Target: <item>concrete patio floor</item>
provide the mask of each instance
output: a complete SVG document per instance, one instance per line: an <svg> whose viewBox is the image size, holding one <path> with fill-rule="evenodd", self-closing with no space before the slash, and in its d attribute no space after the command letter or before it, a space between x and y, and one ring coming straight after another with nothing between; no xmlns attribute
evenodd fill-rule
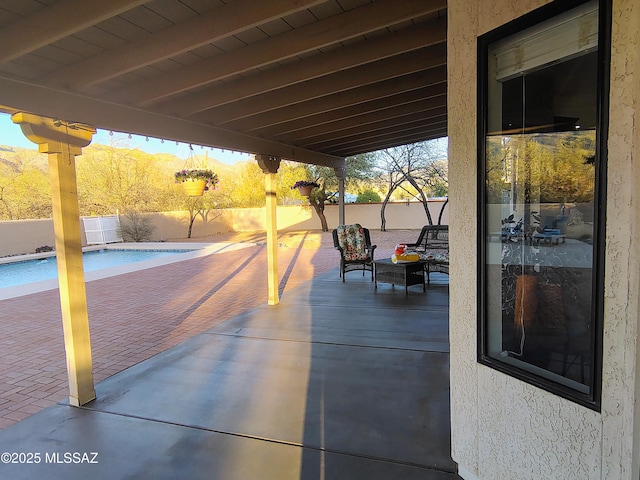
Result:
<svg viewBox="0 0 640 480"><path fill-rule="evenodd" d="M99 382L218 324L267 301L266 261L265 236L259 233L229 233L191 240L197 243L205 241L250 244L245 249L130 273L87 282L87 295L93 356L94 382ZM0 428L4 428L64 399L69 394L58 289L0 300ZM331 245L330 234L317 232L286 232L279 235L279 252L280 292L284 292L336 266L337 253ZM377 239L389 242L401 233L385 232Z"/></svg>
<svg viewBox="0 0 640 480"><path fill-rule="evenodd" d="M375 291L368 275L350 272L342 284L334 267L305 281L292 282L277 306L260 305L238 313L195 336L102 381L96 387L98 399L81 409L61 402L0 431L0 452L40 453L40 464L0 464L2 478L119 478L320 479L329 478L360 479L438 479L457 478L450 455L448 337L448 276L435 273L425 294L418 285L405 295L404 288L381 284ZM66 463L64 454L75 452L99 463ZM299 260L305 254L299 248L289 259ZM244 289L255 290L256 284L244 283ZM207 302L202 297L191 313ZM282 275L296 277L295 268Z"/></svg>

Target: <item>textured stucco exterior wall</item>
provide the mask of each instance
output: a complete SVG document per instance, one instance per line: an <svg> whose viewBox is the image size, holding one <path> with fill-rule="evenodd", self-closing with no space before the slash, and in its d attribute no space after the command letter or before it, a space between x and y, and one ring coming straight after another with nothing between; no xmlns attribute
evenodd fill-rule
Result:
<svg viewBox="0 0 640 480"><path fill-rule="evenodd" d="M55 242L55 238L52 219L41 219L37 220L30 220L0 221L0 257L24 253L33 252L39 247L47 245L52 247Z"/></svg>
<svg viewBox="0 0 640 480"><path fill-rule="evenodd" d="M611 75L607 211L607 256L606 260L603 389L603 453L602 479L640 479L639 458L640 453L639 396L640 388L638 367L640 352L638 348L640 280L640 216L640 67L640 3L636 0L613 1Z"/></svg>
<svg viewBox="0 0 640 480"><path fill-rule="evenodd" d="M448 0L448 98L451 219L451 269L450 296L452 457L459 464L461 476L468 479L639 479L640 426L639 399L640 390L638 325L640 288L640 223L638 192L640 188L640 122L638 103L640 99L640 4L635 0L614 0L610 110L608 204L602 413L597 413L481 365L477 364L476 257L477 240L475 236L477 216L476 191L476 115L476 73L477 37L544 4L546 0Z"/></svg>

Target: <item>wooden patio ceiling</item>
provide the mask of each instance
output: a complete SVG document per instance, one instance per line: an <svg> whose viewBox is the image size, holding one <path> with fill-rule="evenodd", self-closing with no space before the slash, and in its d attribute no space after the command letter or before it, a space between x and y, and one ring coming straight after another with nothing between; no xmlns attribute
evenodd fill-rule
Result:
<svg viewBox="0 0 640 480"><path fill-rule="evenodd" d="M344 157L389 147L446 136L446 0L94 0L23 0L0 2L0 109L9 112L24 111L107 129L318 164L339 165Z"/></svg>

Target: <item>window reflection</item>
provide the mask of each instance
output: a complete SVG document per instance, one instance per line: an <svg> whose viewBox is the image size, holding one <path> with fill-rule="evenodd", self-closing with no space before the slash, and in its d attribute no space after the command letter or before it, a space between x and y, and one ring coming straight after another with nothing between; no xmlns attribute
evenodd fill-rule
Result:
<svg viewBox="0 0 640 480"><path fill-rule="evenodd" d="M588 2L524 31L485 44L484 122L481 126L484 149L481 166L484 190L481 194L484 207L481 224L485 244L481 247L481 333L480 360L491 366L593 405L600 359L596 352L598 312L602 293L595 291L597 266L603 246L599 244L599 172L598 143L604 141L599 131L598 60L598 3Z"/></svg>
<svg viewBox="0 0 640 480"><path fill-rule="evenodd" d="M571 380L567 383L582 391L591 370L591 315L594 218L594 168L592 160L594 154L595 130L488 137L486 158L487 202L486 220L489 227L487 251L488 297L495 300L489 303L489 355L526 367L525 363Z"/></svg>

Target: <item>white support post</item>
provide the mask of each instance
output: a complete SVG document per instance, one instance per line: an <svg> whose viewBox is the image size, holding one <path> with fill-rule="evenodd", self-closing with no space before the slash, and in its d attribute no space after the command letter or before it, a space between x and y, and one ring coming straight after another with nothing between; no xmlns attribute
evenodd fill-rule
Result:
<svg viewBox="0 0 640 480"><path fill-rule="evenodd" d="M346 167L336 167L334 169L336 176L338 180L338 184L339 216L339 225L345 225L345 203L344 199L345 189Z"/></svg>
<svg viewBox="0 0 640 480"><path fill-rule="evenodd" d="M279 158L266 155L256 155L256 159L265 176L266 210L267 261L268 273L268 305L277 305L279 302L279 295L278 288L279 286L277 244L277 206L276 183L276 175L280 162Z"/></svg>
<svg viewBox="0 0 640 480"><path fill-rule="evenodd" d="M52 205L61 307L69 386L69 400L72 405L78 406L83 405L95 399L91 346L83 265L80 222L75 165L75 156L80 155L83 147L89 144L96 130L91 126L73 124L25 113L17 113L12 116L13 122L19 124L26 137L31 141L38 144L39 152L48 154L52 199Z"/></svg>

